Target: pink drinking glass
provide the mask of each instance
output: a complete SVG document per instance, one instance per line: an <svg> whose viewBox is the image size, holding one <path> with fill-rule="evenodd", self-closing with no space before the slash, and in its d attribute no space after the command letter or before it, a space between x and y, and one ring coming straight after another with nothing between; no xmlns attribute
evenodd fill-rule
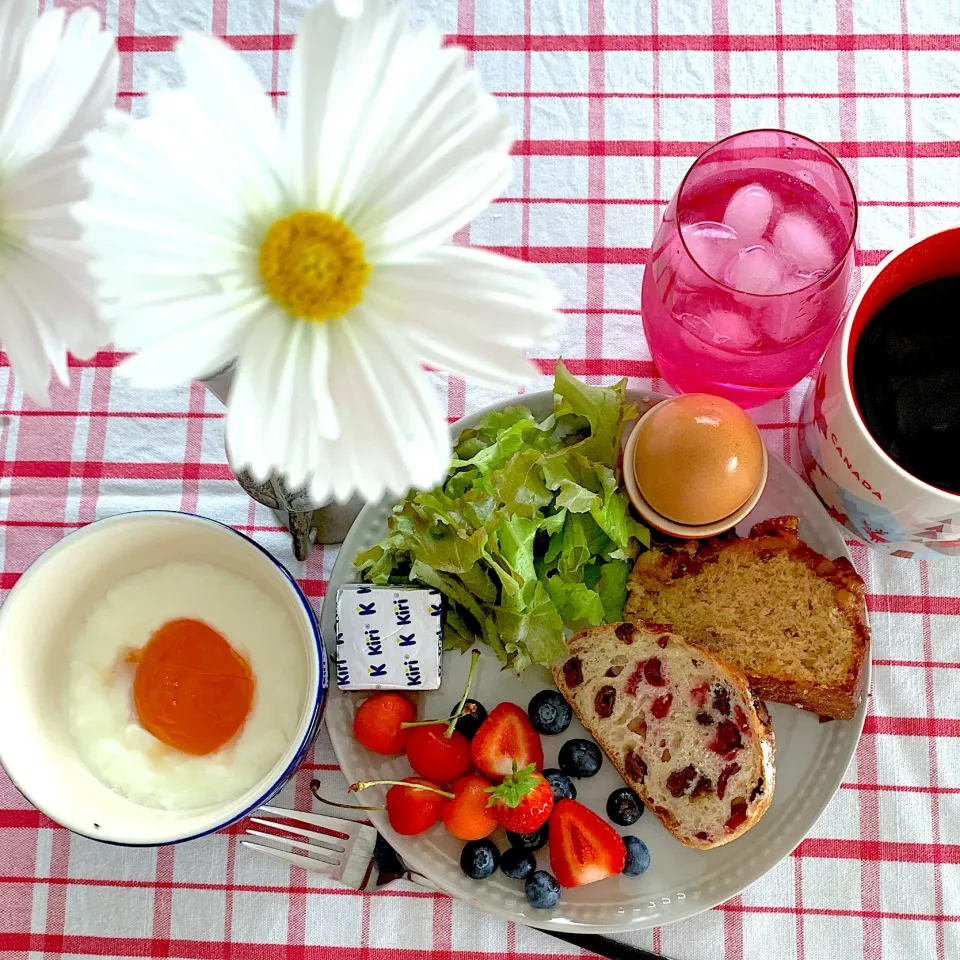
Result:
<svg viewBox="0 0 960 960"><path fill-rule="evenodd" d="M857 212L856 198L848 174L828 150L808 138L782 130L756 130L733 135L708 148L691 166L670 202L654 238L643 280L641 302L644 331L655 363L667 383L679 392L708 392L724 396L744 407L752 407L783 394L812 370L839 325L849 293Z"/></svg>

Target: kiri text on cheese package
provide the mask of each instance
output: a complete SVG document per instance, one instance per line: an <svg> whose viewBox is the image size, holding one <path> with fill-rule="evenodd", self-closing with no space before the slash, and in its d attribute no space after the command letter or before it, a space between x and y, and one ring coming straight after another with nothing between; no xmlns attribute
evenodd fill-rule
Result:
<svg viewBox="0 0 960 960"><path fill-rule="evenodd" d="M400 588L381 586L347 585L338 590L337 602L337 684L342 690L435 690L441 685L442 630L441 625L442 596L436 589Z"/></svg>

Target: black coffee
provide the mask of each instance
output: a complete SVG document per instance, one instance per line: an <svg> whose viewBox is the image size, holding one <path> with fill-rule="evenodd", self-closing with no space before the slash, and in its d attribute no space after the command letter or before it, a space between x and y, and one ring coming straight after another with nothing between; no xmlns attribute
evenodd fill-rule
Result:
<svg viewBox="0 0 960 960"><path fill-rule="evenodd" d="M945 490L960 494L960 276L922 282L894 299L869 320L854 350L853 387L859 410L871 434L890 457L913 476Z"/></svg>

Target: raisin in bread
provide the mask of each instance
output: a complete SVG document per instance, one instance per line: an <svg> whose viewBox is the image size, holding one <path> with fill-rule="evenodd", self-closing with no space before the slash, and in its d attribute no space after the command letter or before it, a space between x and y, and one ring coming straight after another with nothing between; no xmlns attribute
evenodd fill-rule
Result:
<svg viewBox="0 0 960 960"><path fill-rule="evenodd" d="M732 534L704 541L677 541L653 547L639 557L629 580L625 619L668 623L687 639L704 647L745 672L753 691L764 700L791 704L833 719L851 719L861 701L869 643L864 584L846 558L831 560L812 550L799 538L797 517L783 517L756 524L747 538Z"/></svg>
<svg viewBox="0 0 960 960"><path fill-rule="evenodd" d="M675 837L688 846L707 850L736 839L758 821L771 803L775 784L773 732L765 705L753 696L742 673L657 623L622 623L587 629L570 638L568 659L553 671L558 688L625 780Z"/></svg>

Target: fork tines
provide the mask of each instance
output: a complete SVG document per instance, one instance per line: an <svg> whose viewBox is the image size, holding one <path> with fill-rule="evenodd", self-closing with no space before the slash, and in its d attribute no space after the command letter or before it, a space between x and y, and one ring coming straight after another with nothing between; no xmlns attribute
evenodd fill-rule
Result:
<svg viewBox="0 0 960 960"><path fill-rule="evenodd" d="M256 812L277 819L267 819L257 816L251 818L250 823L271 828L273 832L251 829L246 830L247 835L275 842L284 843L307 851L306 855L241 839L242 845L291 864L325 875L355 889L361 889L369 874L377 834L373 827L347 820L293 810L264 806ZM304 824L309 829L280 822L280 818Z"/></svg>

